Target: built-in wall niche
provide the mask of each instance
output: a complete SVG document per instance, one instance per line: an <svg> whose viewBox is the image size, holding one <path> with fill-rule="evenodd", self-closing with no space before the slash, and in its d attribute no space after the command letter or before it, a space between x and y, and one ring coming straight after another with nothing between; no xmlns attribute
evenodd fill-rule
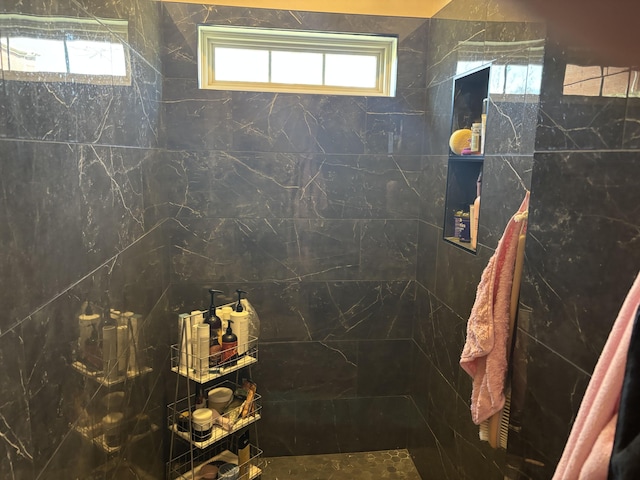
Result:
<svg viewBox="0 0 640 480"><path fill-rule="evenodd" d="M471 252L475 253L477 249L478 233L480 220L479 195L481 188L481 175L483 167L486 130L486 111L488 104L488 94L490 67L485 66L454 77L452 108L451 134L457 133L458 140L451 143L448 166L443 233L445 241ZM473 132L459 132L466 129ZM466 138L470 139L467 143Z"/></svg>

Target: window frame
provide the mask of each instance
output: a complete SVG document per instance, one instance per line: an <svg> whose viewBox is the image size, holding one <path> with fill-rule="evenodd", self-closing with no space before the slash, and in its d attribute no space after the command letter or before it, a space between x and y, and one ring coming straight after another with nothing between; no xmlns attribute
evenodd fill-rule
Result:
<svg viewBox="0 0 640 480"><path fill-rule="evenodd" d="M329 32L215 25L198 25L198 80L200 89L243 91L304 93L338 95L382 96L387 97L395 97L397 65L397 36ZM266 82L228 81L215 80L215 47L245 48L258 50L303 52L329 54L352 54L377 55L376 85L372 88Z"/></svg>

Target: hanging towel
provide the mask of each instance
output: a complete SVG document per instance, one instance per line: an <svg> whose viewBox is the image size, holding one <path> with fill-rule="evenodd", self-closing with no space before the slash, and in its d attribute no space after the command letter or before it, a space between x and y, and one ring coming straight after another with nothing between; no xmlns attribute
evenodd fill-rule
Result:
<svg viewBox="0 0 640 480"><path fill-rule="evenodd" d="M475 424L479 424L501 410L505 402L504 385L507 368L507 342L509 337L510 299L519 235L525 233L529 200L528 190L518 211L509 221L495 251L482 274L477 290L475 300L467 326L466 340L460 359L460 365L473 379L471 406L472 419Z"/></svg>
<svg viewBox="0 0 640 480"><path fill-rule="evenodd" d="M640 275L638 275L622 306L589 382L562 456L552 480L606 480L608 468L611 453L628 349L636 311L640 302Z"/></svg>
<svg viewBox="0 0 640 480"><path fill-rule="evenodd" d="M609 480L635 480L640 479L640 412L637 408L640 404L640 309L637 309L636 315L628 349L627 360L621 395L613 445L609 467Z"/></svg>

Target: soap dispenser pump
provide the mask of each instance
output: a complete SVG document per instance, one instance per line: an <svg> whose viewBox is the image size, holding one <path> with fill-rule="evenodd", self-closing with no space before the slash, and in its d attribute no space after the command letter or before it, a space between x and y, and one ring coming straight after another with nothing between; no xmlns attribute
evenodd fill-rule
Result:
<svg viewBox="0 0 640 480"><path fill-rule="evenodd" d="M228 363L228 365L237 365L237 354L238 338L233 332L231 326L232 321L228 320L228 326L226 332L222 337L222 363Z"/></svg>

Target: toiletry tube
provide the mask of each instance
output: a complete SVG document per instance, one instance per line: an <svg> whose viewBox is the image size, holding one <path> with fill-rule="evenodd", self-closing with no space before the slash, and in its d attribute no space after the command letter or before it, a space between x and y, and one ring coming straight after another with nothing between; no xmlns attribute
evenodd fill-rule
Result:
<svg viewBox="0 0 640 480"><path fill-rule="evenodd" d="M207 375L209 367L209 348L210 330L208 324L198 324L196 327L196 333L198 348L197 347L198 368L199 375Z"/></svg>
<svg viewBox="0 0 640 480"><path fill-rule="evenodd" d="M234 332L237 336L238 340L237 351L239 356L244 354L248 351L249 333L249 313L245 310L241 312L232 311L230 314Z"/></svg>
<svg viewBox="0 0 640 480"><path fill-rule="evenodd" d="M139 329L141 325L141 315L135 314L128 318L129 336L129 342L128 346L129 350L129 356L128 369L134 373L139 372L139 366L138 364L140 348L141 348L140 341L140 333Z"/></svg>
<svg viewBox="0 0 640 480"><path fill-rule="evenodd" d="M117 378L117 370L116 366L117 352L117 334L115 326L106 326L102 328L103 336L103 371L105 379L109 380L113 380Z"/></svg>
<svg viewBox="0 0 640 480"><path fill-rule="evenodd" d="M200 358L199 352L198 331L199 324L196 323L191 325L191 353L188 362L190 372L199 372L200 366L199 358Z"/></svg>
<svg viewBox="0 0 640 480"><path fill-rule="evenodd" d="M119 376L125 375L127 370L128 350L129 332L129 328L125 325L117 326L117 372Z"/></svg>
<svg viewBox="0 0 640 480"><path fill-rule="evenodd" d="M480 143L481 141L480 152L482 154L484 154L485 148L486 123L487 118L488 98L484 98L482 105L481 124L481 136Z"/></svg>
<svg viewBox="0 0 640 480"><path fill-rule="evenodd" d="M179 370L182 372L186 372L188 368L189 353L191 348L190 335L191 335L190 318L191 318L189 314L183 313L185 314L179 314L179 335L178 337L181 342L180 349Z"/></svg>

